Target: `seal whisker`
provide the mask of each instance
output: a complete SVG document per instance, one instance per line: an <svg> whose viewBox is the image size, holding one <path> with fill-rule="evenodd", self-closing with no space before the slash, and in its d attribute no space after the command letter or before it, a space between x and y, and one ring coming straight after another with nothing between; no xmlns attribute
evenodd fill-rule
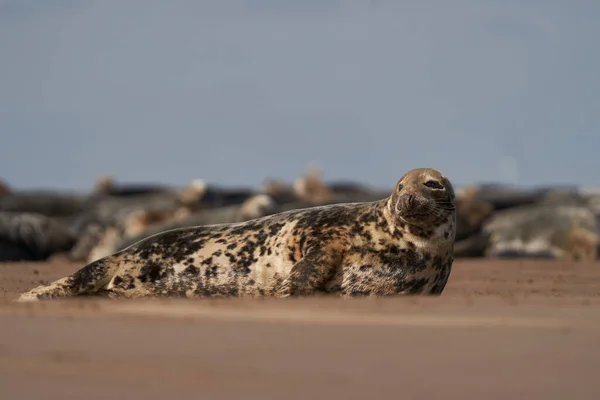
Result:
<svg viewBox="0 0 600 400"><path fill-rule="evenodd" d="M441 207L429 205L425 205L425 208L428 210L437 212L441 214L447 214L450 210L450 212L456 210L453 208L445 207Z"/></svg>

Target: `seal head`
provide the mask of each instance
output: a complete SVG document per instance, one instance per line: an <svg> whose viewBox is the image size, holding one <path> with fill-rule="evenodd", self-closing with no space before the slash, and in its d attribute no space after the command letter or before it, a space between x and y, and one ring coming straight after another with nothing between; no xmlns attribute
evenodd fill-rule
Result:
<svg viewBox="0 0 600 400"><path fill-rule="evenodd" d="M455 194L453 187L448 178L440 172L431 168L419 168L406 173L398 182L390 200L390 212L394 217L398 225L410 224L419 227L430 227L444 224L456 213L454 204Z"/></svg>

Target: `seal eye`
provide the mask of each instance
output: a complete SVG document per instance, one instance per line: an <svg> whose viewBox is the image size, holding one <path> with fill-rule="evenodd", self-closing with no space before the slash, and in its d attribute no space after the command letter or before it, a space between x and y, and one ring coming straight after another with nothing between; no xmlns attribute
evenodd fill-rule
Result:
<svg viewBox="0 0 600 400"><path fill-rule="evenodd" d="M439 182L431 180L428 181L424 183L424 185L430 188L435 189L444 189L444 188Z"/></svg>

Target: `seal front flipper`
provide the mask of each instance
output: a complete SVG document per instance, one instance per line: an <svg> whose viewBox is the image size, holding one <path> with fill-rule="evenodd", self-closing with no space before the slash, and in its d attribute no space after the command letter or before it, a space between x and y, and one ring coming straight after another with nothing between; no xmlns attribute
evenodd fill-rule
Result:
<svg viewBox="0 0 600 400"><path fill-rule="evenodd" d="M17 301L22 302L65 297L72 297L80 295L93 293L106 286L111 279L118 265L115 261L113 256L109 256L93 262L85 266L68 277L62 278L53 282L48 285L42 285L22 294Z"/></svg>
<svg viewBox="0 0 600 400"><path fill-rule="evenodd" d="M281 297L310 295L317 291L324 289L326 284L335 274L337 270L337 266L341 264L341 253L333 248L308 250L308 253L292 267L288 277L283 284L280 295Z"/></svg>

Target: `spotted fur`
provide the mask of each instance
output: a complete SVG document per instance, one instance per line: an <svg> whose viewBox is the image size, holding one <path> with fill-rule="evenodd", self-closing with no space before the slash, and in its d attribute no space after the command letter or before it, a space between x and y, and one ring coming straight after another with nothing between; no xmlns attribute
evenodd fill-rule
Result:
<svg viewBox="0 0 600 400"><path fill-rule="evenodd" d="M379 201L328 205L289 211L239 223L202 226L165 231L138 242L119 252L89 264L78 271L47 286L39 287L21 295L22 301L97 293L126 298L171 296L192 297L215 296L274 296L281 297L328 293L350 296L412 294L442 294L451 271L455 230L454 190L446 177L434 169L416 169L404 175L390 196Z"/></svg>
<svg viewBox="0 0 600 400"><path fill-rule="evenodd" d="M0 211L0 261L24 261L28 260L35 261L45 260L53 254L69 250L75 243L75 238L58 219L40 214L27 212L10 212Z"/></svg>

